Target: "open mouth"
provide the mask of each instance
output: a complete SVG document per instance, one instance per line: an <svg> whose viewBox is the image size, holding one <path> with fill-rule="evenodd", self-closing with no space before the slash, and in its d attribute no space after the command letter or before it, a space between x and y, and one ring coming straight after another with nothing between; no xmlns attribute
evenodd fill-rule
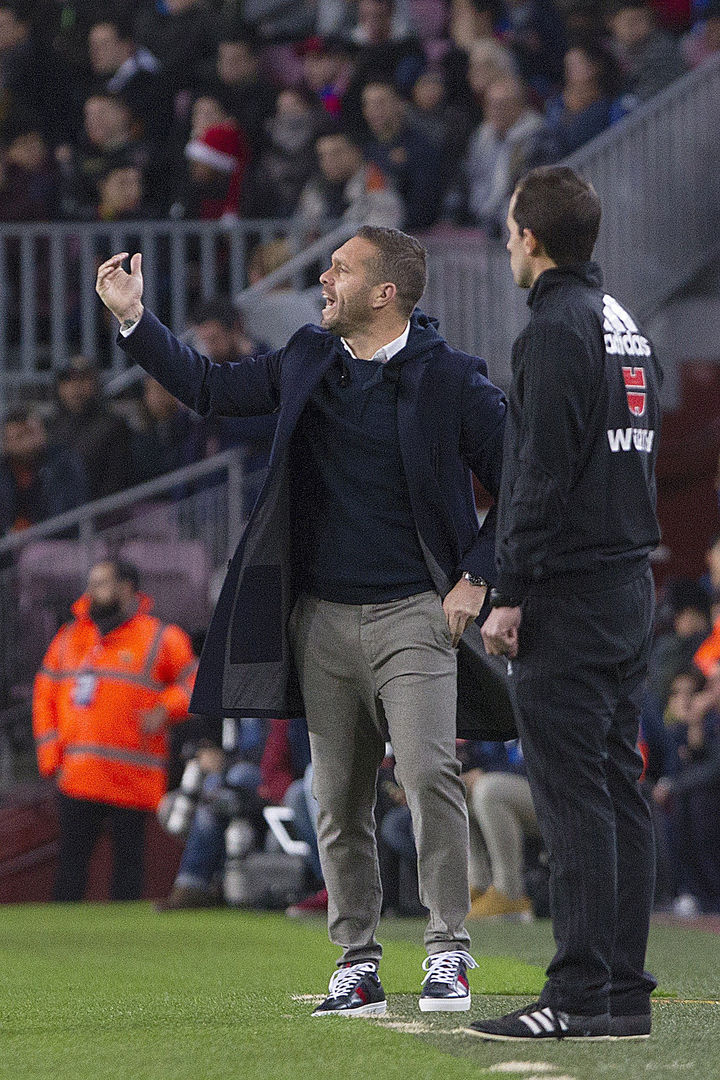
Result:
<svg viewBox="0 0 720 1080"><path fill-rule="evenodd" d="M326 311L332 310L336 304L336 300L327 295L324 294L325 306L323 310Z"/></svg>

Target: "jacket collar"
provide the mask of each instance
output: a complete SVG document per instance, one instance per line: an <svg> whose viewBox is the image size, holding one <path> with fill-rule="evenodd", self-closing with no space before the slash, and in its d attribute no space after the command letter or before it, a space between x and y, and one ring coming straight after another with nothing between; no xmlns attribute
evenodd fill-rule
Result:
<svg viewBox="0 0 720 1080"><path fill-rule="evenodd" d="M603 275L599 264L593 261L548 269L539 276L530 290L527 300L528 305L532 308L552 289L563 285L580 283L594 287L601 287L603 283Z"/></svg>
<svg viewBox="0 0 720 1080"><path fill-rule="evenodd" d="M85 593L72 605L71 610L77 619L85 621L93 622L90 616L90 610L91 600L89 594ZM124 618L119 625L126 623L140 614L147 614L152 610L154 603L151 597L143 593L137 593L137 599L138 601L137 606L130 616Z"/></svg>

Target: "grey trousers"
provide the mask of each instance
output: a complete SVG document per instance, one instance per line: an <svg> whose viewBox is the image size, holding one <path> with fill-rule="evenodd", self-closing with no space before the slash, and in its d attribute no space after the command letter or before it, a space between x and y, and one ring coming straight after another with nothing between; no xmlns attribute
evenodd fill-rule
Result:
<svg viewBox="0 0 720 1080"><path fill-rule="evenodd" d="M471 813L475 818L481 830L487 849L491 865L492 885L512 899L520 899L524 894L524 839L526 835L539 836L539 829L527 779L522 775L500 772L489 772L479 777L472 789L469 800Z"/></svg>
<svg viewBox="0 0 720 1080"><path fill-rule="evenodd" d="M396 760L396 777L406 792L417 847L420 898L431 914L424 938L428 953L470 947L464 921L469 909L467 808L456 753L456 658L440 599L436 592L425 592L402 600L370 605L336 604L305 595L298 600L290 621L289 630L304 697L314 772L313 793L319 805L318 838L321 863L328 895L329 938L343 949L342 963L381 958L382 949L375 936L380 917L382 895L376 845L374 811L377 770L384 756L386 736L391 740Z"/></svg>

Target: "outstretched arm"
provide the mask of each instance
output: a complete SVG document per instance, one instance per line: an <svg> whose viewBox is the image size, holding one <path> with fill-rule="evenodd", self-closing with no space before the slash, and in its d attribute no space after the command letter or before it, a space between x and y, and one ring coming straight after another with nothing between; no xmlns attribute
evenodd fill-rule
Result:
<svg viewBox="0 0 720 1080"><path fill-rule="evenodd" d="M273 413L279 405L280 370L284 350L257 357L245 357L234 363L215 364L187 344L182 342L150 312L143 308L142 256L138 253L132 256L129 273L124 270L122 264L129 254L124 252L113 256L100 266L95 289L103 302L120 322L121 334L118 343L133 359L185 405L202 416L253 416Z"/></svg>

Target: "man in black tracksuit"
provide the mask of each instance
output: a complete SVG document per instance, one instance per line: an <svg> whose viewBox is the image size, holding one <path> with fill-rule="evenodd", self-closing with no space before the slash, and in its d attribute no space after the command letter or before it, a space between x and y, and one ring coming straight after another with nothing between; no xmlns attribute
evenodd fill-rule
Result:
<svg viewBox="0 0 720 1080"><path fill-rule="evenodd" d="M658 543L654 472L660 421L658 397L661 373L650 344L629 313L602 288L601 269L590 260L600 221L600 204L593 187L566 167L533 171L519 183L510 206L508 248L516 284L530 289L531 322L515 343L498 524L498 578L483 636L489 653L507 656L527 770L538 818L551 862L551 906L557 948L539 1001L508 1016L473 1024L473 1032L492 1039L646 1037L650 1031L650 994L656 983L643 969L654 886L654 849L649 811L637 783L643 766L637 749L638 701L645 675L655 595L647 556Z"/></svg>

